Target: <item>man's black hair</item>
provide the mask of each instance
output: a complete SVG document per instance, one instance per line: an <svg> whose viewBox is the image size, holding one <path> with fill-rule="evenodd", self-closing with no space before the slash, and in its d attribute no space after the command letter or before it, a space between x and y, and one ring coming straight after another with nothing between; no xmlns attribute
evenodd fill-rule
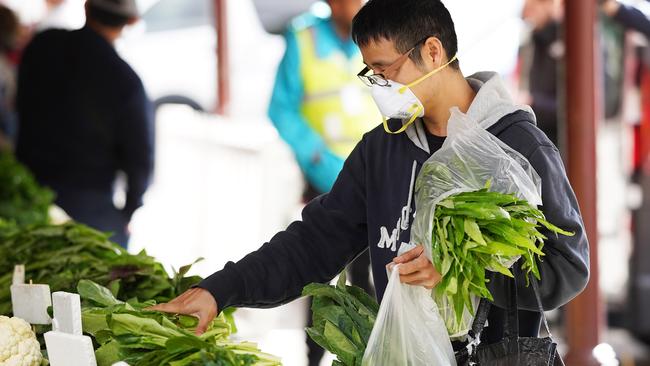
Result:
<svg viewBox="0 0 650 366"><path fill-rule="evenodd" d="M131 18L122 15L118 15L100 8L89 3L88 10L88 17L105 26L112 27L122 27L128 24Z"/></svg>
<svg viewBox="0 0 650 366"><path fill-rule="evenodd" d="M420 48L423 44L426 37L433 36L439 39L447 54L450 59L458 52L457 38L453 21L449 12L443 3L439 0L369 0L361 9L353 20L352 37L355 43L360 46L364 46L371 42L384 38L393 42L398 52L404 53L415 46L415 50L409 55L417 64L421 64ZM459 69L458 59L451 64L454 69Z"/></svg>

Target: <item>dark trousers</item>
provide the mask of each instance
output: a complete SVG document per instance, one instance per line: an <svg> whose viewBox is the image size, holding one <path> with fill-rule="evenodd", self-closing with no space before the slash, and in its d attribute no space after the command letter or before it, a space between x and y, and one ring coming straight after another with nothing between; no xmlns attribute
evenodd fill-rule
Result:
<svg viewBox="0 0 650 366"><path fill-rule="evenodd" d="M56 190L57 194L56 204L60 207L75 221L82 223L102 232L112 233L110 240L118 244L124 248L128 247L129 236L127 231L127 227L129 219L118 209L114 206L112 199L112 192L81 190Z"/></svg>

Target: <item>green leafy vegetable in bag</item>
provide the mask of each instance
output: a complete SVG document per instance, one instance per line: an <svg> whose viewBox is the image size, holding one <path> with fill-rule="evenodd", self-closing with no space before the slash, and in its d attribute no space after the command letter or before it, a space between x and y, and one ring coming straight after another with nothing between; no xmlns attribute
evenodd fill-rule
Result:
<svg viewBox="0 0 650 366"><path fill-rule="evenodd" d="M307 329L308 335L319 345L337 356L337 360L333 361L333 366L360 366L379 308L377 302L362 289L354 286L347 286L345 272L340 275L337 286L314 283L304 287L303 296L312 296L313 327Z"/></svg>
<svg viewBox="0 0 650 366"><path fill-rule="evenodd" d="M477 191L454 194L439 202L435 208L431 246L433 263L442 276L442 281L435 287L435 297L439 305L446 304L452 307L454 316L445 319L448 332L453 335L461 331L463 314L466 309L473 315L474 307L471 299L472 295L493 300L492 295L486 285L486 268L512 278L511 265L521 258L521 268L526 274L533 273L536 278L541 279L536 260L542 260L544 240L548 238L539 231L545 229L551 233L572 236L573 234L557 227L546 221L544 214L528 202L513 195L489 192L489 181L485 188Z"/></svg>

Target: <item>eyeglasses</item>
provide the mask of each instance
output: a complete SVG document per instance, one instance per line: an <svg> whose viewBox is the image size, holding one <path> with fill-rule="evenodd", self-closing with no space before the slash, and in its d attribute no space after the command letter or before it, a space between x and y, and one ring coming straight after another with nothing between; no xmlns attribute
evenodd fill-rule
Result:
<svg viewBox="0 0 650 366"><path fill-rule="evenodd" d="M388 66L379 73L375 73L368 75L367 74L372 70L367 66L357 74L358 78L366 85L370 87L373 85L385 86L389 86L389 76L395 71L400 68L419 44L425 42L431 36L428 36L417 42L414 46L405 53L400 56L395 62Z"/></svg>

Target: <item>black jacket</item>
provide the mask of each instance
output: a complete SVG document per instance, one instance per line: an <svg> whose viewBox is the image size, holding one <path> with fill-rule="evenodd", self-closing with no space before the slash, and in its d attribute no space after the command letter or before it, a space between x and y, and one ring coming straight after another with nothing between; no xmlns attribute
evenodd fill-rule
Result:
<svg viewBox="0 0 650 366"><path fill-rule="evenodd" d="M140 79L127 63L121 59L111 44L89 27L74 31L49 30L37 35L26 48L19 69L17 100L19 126L16 154L19 160L31 169L40 183L52 187L66 205L78 206L74 201L81 191L111 197L117 171L125 172L129 181L124 214L128 219L136 208L142 204L142 197L148 185L153 166L153 111ZM111 203L111 199L103 199L102 203ZM86 206L93 202L80 202Z"/></svg>

